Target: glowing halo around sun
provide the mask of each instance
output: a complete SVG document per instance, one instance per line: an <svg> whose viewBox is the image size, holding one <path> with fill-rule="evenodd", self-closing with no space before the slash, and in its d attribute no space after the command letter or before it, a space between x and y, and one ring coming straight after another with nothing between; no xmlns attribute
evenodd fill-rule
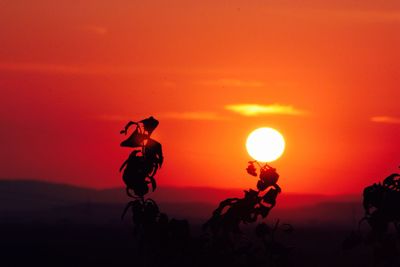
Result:
<svg viewBox="0 0 400 267"><path fill-rule="evenodd" d="M250 156L254 159L261 162L270 162L274 161L280 157L283 153L285 148L285 141L281 133L276 130L272 128L263 127L257 129L250 133L247 139L246 144L246 148Z"/></svg>

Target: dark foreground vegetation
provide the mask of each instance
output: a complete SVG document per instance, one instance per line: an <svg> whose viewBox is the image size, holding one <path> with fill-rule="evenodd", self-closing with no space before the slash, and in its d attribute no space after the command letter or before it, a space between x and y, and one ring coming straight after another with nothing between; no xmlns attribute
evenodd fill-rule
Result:
<svg viewBox="0 0 400 267"><path fill-rule="evenodd" d="M117 197L123 195L123 189L99 191L45 183L25 181L0 181L0 266L151 266L150 262L141 262L130 216L121 221L120 217L126 204L126 199ZM291 234L281 233L275 237L279 242L292 249L288 255L287 266L373 266L374 254L374 247L364 242L346 251L342 249L344 240L348 239L352 231L357 231L357 225L364 212L361 194L353 196L343 196L294 195L283 192L276 207L265 221L272 226L279 218L282 223L290 223L295 228ZM152 196L158 201L161 210L166 212L171 218L189 219L191 242L182 256L186 259L181 266L239 266L243 260L240 256L227 258L226 257L206 258L198 248L203 232L201 227L208 219L220 199L230 196L241 196L241 191L228 191L200 188L162 188ZM199 203L197 199L190 199L195 202L177 202L176 195L184 196L209 195L212 203ZM241 228L256 246L262 247L254 232L255 223ZM163 261L156 266L180 266L173 258L165 258L150 256L152 260ZM361 226L365 237L370 228L365 221ZM264 255L265 250L259 249L256 254ZM394 227L390 225L390 232L395 233ZM166 197L160 194L166 192ZM274 266L265 264L261 266Z"/></svg>
<svg viewBox="0 0 400 267"><path fill-rule="evenodd" d="M177 259L175 254L166 258L159 255L153 255L147 259L147 262L140 262L140 250L134 240L132 231L132 227L129 223L116 225L95 225L91 224L79 225L61 221L57 223L51 224L40 223L18 224L1 224L0 229L0 236L1 266L108 266L226 266L241 266L245 256L241 255L231 258L218 257L214 258L210 255L203 255L199 249L199 239L193 239ZM286 245L293 248L288 257L287 266L372 266L372 250L366 246L361 246L350 252L343 252L341 248L342 242L350 232L345 227L334 227L330 226L325 228L321 227L305 227L297 228L292 234L279 236L279 240ZM198 237L200 232L200 224L192 224L191 231L191 236ZM261 248L254 256L255 262L264 252ZM249 230L249 238L253 239L254 243L260 245Z"/></svg>

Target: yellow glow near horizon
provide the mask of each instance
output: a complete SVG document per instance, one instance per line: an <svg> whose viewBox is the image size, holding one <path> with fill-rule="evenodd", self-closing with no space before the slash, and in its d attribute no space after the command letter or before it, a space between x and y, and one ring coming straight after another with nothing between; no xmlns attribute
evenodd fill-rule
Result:
<svg viewBox="0 0 400 267"><path fill-rule="evenodd" d="M247 139L246 143L246 147L249 154L252 158L258 161L263 162L270 162L274 161L280 157L283 153L285 148L285 141L282 135L276 130L272 128L262 127L264 128L259 128L250 133Z"/></svg>

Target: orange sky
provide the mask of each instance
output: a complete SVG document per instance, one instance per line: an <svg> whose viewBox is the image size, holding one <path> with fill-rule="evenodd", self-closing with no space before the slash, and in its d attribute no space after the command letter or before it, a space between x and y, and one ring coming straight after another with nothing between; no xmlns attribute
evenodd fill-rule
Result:
<svg viewBox="0 0 400 267"><path fill-rule="evenodd" d="M274 163L281 175L280 183L285 191L294 192L345 193L358 192L366 185L382 179L396 169L400 162L399 150L400 120L399 96L400 58L400 2L396 0L382 1L158 1L51 1L0 1L0 151L0 178L34 178L101 188L123 185L118 169L130 150L118 147L123 137L118 134L128 119L138 120L153 114L161 121L155 135L164 147L166 162L157 179L160 185L231 187L254 187L256 181L245 174L248 157L244 146L247 134L258 126L276 127L286 137L287 149L283 157ZM265 112L247 116L234 110L244 104L259 105ZM271 106L281 108L280 112L270 114Z"/></svg>

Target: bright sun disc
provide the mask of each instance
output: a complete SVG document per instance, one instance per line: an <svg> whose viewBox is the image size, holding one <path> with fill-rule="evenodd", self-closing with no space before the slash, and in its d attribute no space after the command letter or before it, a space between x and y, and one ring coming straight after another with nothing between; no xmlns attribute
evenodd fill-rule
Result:
<svg viewBox="0 0 400 267"><path fill-rule="evenodd" d="M276 130L272 128L262 127L264 128L259 128L250 133L247 139L246 143L246 147L248 152L251 157L258 161L263 162L271 162L279 158L283 154L285 147L285 141L282 135Z"/></svg>

